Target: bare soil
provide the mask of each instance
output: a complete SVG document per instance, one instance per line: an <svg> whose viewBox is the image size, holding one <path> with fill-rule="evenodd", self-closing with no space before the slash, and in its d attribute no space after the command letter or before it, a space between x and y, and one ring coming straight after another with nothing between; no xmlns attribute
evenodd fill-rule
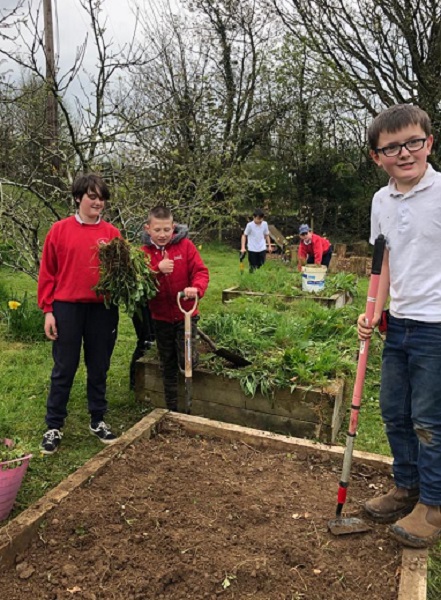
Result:
<svg viewBox="0 0 441 600"><path fill-rule="evenodd" d="M386 526L374 525L369 533L335 537L328 531L327 522L334 517L341 462L322 452L302 450L289 454L254 448L244 443L189 435L174 421L165 421L162 431L150 440L140 440L85 486L75 491L53 511L28 550L18 557L16 566L0 575L1 597L11 600L62 600L76 598L83 600L133 600L137 599L198 600L236 599L273 600L397 600L402 548L389 536ZM358 514L363 500L387 489L391 483L388 476L354 461L345 514Z"/></svg>

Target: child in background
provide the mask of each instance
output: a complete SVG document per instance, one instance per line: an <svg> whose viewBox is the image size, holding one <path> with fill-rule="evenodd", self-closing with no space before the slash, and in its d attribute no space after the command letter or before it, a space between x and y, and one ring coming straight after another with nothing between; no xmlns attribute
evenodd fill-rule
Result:
<svg viewBox="0 0 441 600"><path fill-rule="evenodd" d="M441 384L441 175L426 162L433 145L430 120L426 112L413 105L395 105L379 114L368 129L369 152L375 163L390 176L389 184L378 191L373 198L371 214L371 244L382 233L387 240L372 327L366 327L364 313L358 319L359 339L367 339L381 319L382 311L390 294L390 312L383 354L380 395L381 412L393 457L394 487L385 494L366 502L366 513L375 521L393 524L391 528L394 535L402 544L419 548L433 544L441 535ZM426 269L429 260L432 268Z"/></svg>
<svg viewBox="0 0 441 600"><path fill-rule="evenodd" d="M161 205L150 211L145 229L147 234L146 243L142 248L150 260L150 267L157 275L158 291L155 297L148 302L153 320L157 347L163 370L164 391L167 408L173 411L178 411L178 370L184 368L185 357L184 338L184 315L180 310L177 303L177 293L184 291L185 297L181 302L183 308L187 311L193 306L195 297L202 298L207 288L209 280L209 273L195 246L187 237L188 229L184 227L178 228L175 233L172 212ZM197 331L198 313L197 309L192 317L193 366L197 366L198 356L194 343Z"/></svg>
<svg viewBox="0 0 441 600"><path fill-rule="evenodd" d="M77 207L75 215L57 222L52 226L45 239L38 281L38 303L45 316L44 334L53 342L52 352L54 361L48 398L46 418L47 430L44 435L41 447L42 454L52 454L57 451L63 435L62 430L67 414L67 405L72 385L79 363L82 344L87 370L87 394L90 417L90 432L107 445L117 439L103 419L107 410L106 389L107 374L117 335L118 311L116 306L106 309L102 297L98 297L92 289L98 282L99 274L98 246L120 236L119 230L102 219L102 213L110 194L106 183L97 175L91 174L77 177L72 188L72 194Z"/></svg>
<svg viewBox="0 0 441 600"><path fill-rule="evenodd" d="M332 256L333 248L329 240L312 232L310 228L307 224L302 224L299 228L300 243L298 250L298 270L300 271L302 266L306 264L314 264L329 267Z"/></svg>
<svg viewBox="0 0 441 600"><path fill-rule="evenodd" d="M248 250L249 270L251 274L255 269L259 269L265 262L266 256L266 248L271 254L272 248L268 225L264 218L264 212L260 209L256 209L253 214L253 220L248 223L241 238L241 256Z"/></svg>

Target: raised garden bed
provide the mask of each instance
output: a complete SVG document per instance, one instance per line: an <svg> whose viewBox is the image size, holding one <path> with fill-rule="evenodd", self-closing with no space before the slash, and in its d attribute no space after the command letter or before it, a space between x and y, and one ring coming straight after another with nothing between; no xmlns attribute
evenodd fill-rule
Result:
<svg viewBox="0 0 441 600"><path fill-rule="evenodd" d="M362 256L340 257L333 254L329 268L329 274L342 273L351 273L360 276L370 276L372 264L372 259L366 256Z"/></svg>
<svg viewBox="0 0 441 600"><path fill-rule="evenodd" d="M193 371L193 399L192 414L264 430L328 442L334 442L340 429L345 409L343 380L337 380L325 388L299 386L292 392L288 389L277 389L272 400L258 392L252 397L244 394L238 380L214 374L199 368ZM148 357L144 357L137 362L136 389L136 397L139 402L148 403L154 407L165 408L162 376L158 362ZM181 378L178 392L179 396L178 407L182 412L185 407L185 390L183 378Z"/></svg>
<svg viewBox="0 0 441 600"><path fill-rule="evenodd" d="M340 292L328 297L320 296L313 293L298 295L269 294L268 293L240 290L238 286L233 287L222 290L222 302L225 303L240 297L257 298L277 298L287 302L291 302L304 300L308 301L310 300L330 308L340 308L352 302L352 297L350 293L346 292Z"/></svg>
<svg viewBox="0 0 441 600"><path fill-rule="evenodd" d="M304 599L313 600L426 600L427 552L403 549L388 535L387 526L373 525L368 533L334 538L326 526L329 519L334 517L338 474L342 458L342 449L183 415L171 415L164 420L164 411L157 410L86 464L42 500L0 530L0 590L8 600L84 599L151 600L253 599L258 600ZM347 505L348 514L359 514L361 503L390 485L389 458L354 452L353 479Z"/></svg>

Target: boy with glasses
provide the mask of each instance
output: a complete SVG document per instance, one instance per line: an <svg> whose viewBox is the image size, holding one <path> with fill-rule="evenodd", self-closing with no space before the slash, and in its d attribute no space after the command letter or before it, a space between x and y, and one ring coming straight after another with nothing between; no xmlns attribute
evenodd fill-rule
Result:
<svg viewBox="0 0 441 600"><path fill-rule="evenodd" d="M299 232L300 242L298 250L298 269L300 272L302 267L306 264L314 264L326 266L328 269L332 256L333 248L329 240L312 232L307 224L302 224L299 228Z"/></svg>
<svg viewBox="0 0 441 600"><path fill-rule="evenodd" d="M365 511L375 521L392 524L392 534L404 545L420 548L432 545L441 535L441 266L441 175L426 162L433 145L430 118L420 107L409 105L395 105L379 114L368 129L369 151L374 162L390 176L389 183L374 195L371 213L371 244L382 233L387 240L372 327L366 327L364 313L358 318L358 331L360 339L370 338L374 327L380 322L383 309L390 295L390 312L383 354L380 396L381 411L393 457L394 487L387 493L366 502ZM424 269L429 255L432 268Z"/></svg>
<svg viewBox="0 0 441 600"><path fill-rule="evenodd" d="M103 420L107 409L106 390L106 378L117 335L118 311L116 306L105 308L102 297L98 297L92 288L98 283L99 273L98 247L121 235L118 229L102 219L102 213L110 194L106 184L99 175L90 174L78 177L73 183L72 192L77 211L75 215L56 222L51 228L45 239L38 281L38 303L45 315L44 333L53 343L52 351L54 364L47 404L46 420L47 428L40 447L43 454L52 454L57 451L63 435L62 430L67 414L67 405L75 374L77 370L82 346L87 370L87 394L90 417L90 432L106 445L117 439Z"/></svg>

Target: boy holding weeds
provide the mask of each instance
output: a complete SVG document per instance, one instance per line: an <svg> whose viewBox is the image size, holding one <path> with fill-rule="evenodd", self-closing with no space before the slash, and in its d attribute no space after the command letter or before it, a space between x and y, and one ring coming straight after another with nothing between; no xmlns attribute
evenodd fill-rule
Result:
<svg viewBox="0 0 441 600"><path fill-rule="evenodd" d="M360 339L370 338L374 327L379 324L386 301L390 295L390 314L383 353L380 398L381 411L393 457L394 487L385 494L366 502L365 509L371 518L379 522L392 523L392 533L402 544L413 547L426 547L441 537L441 254L441 173L436 172L427 162L433 143L430 120L426 112L413 105L397 105L389 108L375 118L368 130L370 153L375 163L390 176L389 184L374 195L371 214L371 244L382 233L387 240L372 328L366 326L364 313L358 318L358 331Z"/></svg>
<svg viewBox="0 0 441 600"><path fill-rule="evenodd" d="M110 195L108 187L100 176L93 174L79 176L73 183L72 194L77 207L75 215L57 222L52 226L45 239L38 281L38 303L45 316L44 332L53 343L52 350L54 363L47 403L46 421L47 427L41 446L42 454L52 454L57 451L63 435L62 430L67 414L67 405L75 374L79 365L81 346L84 346L84 357L87 370L87 395L90 420L89 431L105 444L111 443L117 438L103 420L107 410L106 389L107 374L117 335L118 315L117 307L105 308L102 297L98 297L92 289L98 282L99 274L98 247L121 235L118 229L102 219L102 212Z"/></svg>
<svg viewBox="0 0 441 600"><path fill-rule="evenodd" d="M209 273L195 246L187 237L188 231L187 227L175 228L171 211L167 207L159 206L151 209L145 228L146 234L145 245L141 248L150 259L150 266L157 276L158 291L155 297L148 301L153 320L157 347L163 371L164 392L167 408L173 411L178 410L178 374L179 368L183 369L185 360L184 337L184 315L180 310L177 303L177 293L183 291L185 296L182 301L182 307L187 311L193 306L195 297L202 298L207 288L209 280ZM192 317L192 339L194 344L197 331L198 313L197 309ZM193 366L197 366L198 354L195 348L192 354Z"/></svg>

